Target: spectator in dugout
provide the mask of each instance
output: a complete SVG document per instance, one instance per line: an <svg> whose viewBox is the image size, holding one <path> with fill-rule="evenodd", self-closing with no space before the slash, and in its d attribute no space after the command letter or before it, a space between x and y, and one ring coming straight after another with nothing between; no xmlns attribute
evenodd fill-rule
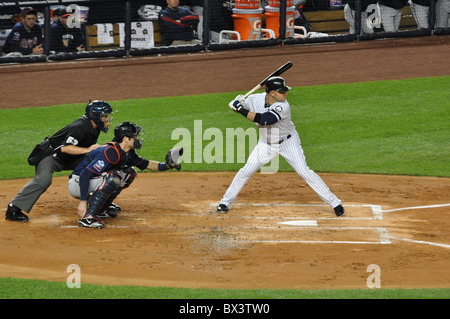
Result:
<svg viewBox="0 0 450 319"><path fill-rule="evenodd" d="M85 43L82 31L74 25L68 22L69 18L72 14L68 12L64 9L59 11L61 17L53 23L50 29L51 43L51 50L58 52L81 52L85 50Z"/></svg>
<svg viewBox="0 0 450 319"><path fill-rule="evenodd" d="M167 7L160 11L159 22L163 46L193 44L197 44L201 43L196 34L195 34L199 21L198 15L194 13L187 8L179 7L179 0L167 0Z"/></svg>
<svg viewBox="0 0 450 319"><path fill-rule="evenodd" d="M25 55L36 54L43 54L43 43L42 28L37 22L37 11L31 7L22 8L21 15L23 20L15 24L10 33L7 37L3 48L3 52L9 54Z"/></svg>

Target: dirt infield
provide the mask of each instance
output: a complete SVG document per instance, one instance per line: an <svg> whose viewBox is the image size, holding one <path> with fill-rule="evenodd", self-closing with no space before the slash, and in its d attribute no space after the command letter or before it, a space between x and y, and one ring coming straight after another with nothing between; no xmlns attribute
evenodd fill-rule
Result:
<svg viewBox="0 0 450 319"><path fill-rule="evenodd" d="M346 206L346 216L338 218L295 173L255 174L241 193L236 204L228 214L219 215L213 210L234 176L234 172L206 173L171 172L153 173L141 174L130 188L125 190L116 201L124 210L116 220L106 220L108 228L101 230L76 228L76 200L67 195L67 177L57 177L30 214L30 222L23 224L0 220L0 276L66 281L68 276L67 267L72 264L80 265L82 283L182 287L327 289L334 288L367 288L368 267L375 264L381 268L381 288L429 288L450 287L450 214L450 180L446 178L318 173ZM17 106L26 107L82 102L90 98L110 100L232 91L249 89L272 68L288 60L294 62L294 68L284 75L289 84L294 86L445 75L449 75L450 63L448 57L450 36L413 39L384 40L355 43L282 47L161 57L147 57L0 66L0 76L4 93L0 103L1 108ZM0 181L0 206L5 208L28 179ZM18 95L14 88L7 87L27 79L30 88Z"/></svg>

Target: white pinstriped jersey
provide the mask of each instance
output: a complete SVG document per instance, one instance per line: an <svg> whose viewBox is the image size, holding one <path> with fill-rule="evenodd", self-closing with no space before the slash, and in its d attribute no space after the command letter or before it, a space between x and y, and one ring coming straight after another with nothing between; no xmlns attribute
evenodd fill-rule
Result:
<svg viewBox="0 0 450 319"><path fill-rule="evenodd" d="M271 125L261 125L256 123L259 129L260 135L262 140L270 144L279 142L281 140L286 139L288 135L292 135L297 134L295 126L291 120L291 116L289 103L287 101L281 102L276 102L271 105L266 105L265 99L266 97L266 93L258 93L249 96L246 100L243 107L252 112L259 113L269 112L277 116L278 122Z"/></svg>
<svg viewBox="0 0 450 319"><path fill-rule="evenodd" d="M228 207L233 203L244 186L253 174L262 167L268 163L276 156L281 155L300 177L304 179L309 186L314 190L321 199L333 208L341 204L341 201L332 193L328 187L318 175L308 167L301 145L300 138L291 119L290 107L288 102L277 102L271 105L266 105L265 101L266 93L257 93L249 96L243 105L249 112L262 113L269 112L276 116L279 120L275 123L270 125L263 125L257 124L260 134L260 140L250 154L246 164L237 173L221 200L220 203Z"/></svg>

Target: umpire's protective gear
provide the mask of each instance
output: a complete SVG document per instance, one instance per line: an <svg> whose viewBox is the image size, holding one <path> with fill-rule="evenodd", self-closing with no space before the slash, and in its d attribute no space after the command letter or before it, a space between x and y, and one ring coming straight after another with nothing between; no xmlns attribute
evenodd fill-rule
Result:
<svg viewBox="0 0 450 319"><path fill-rule="evenodd" d="M104 122L103 121L101 117L104 115L113 113L113 109L112 108L107 102L98 100L94 100L96 101L91 101L87 104L85 112L86 117L94 121L94 122L100 130L106 133L108 132L110 125L110 121L106 123Z"/></svg>

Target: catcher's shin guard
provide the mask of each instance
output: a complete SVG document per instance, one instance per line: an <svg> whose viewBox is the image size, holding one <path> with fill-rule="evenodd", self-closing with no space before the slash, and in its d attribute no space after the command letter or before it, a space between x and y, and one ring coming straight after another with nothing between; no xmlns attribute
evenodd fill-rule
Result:
<svg viewBox="0 0 450 319"><path fill-rule="evenodd" d="M109 172L109 176L114 175L120 178L120 183L119 187L111 193L102 207L97 213L104 217L117 217L121 210L120 206L113 203L113 202L117 197L123 189L128 188L134 180L136 178L137 174L136 170L132 167L126 167L120 170L113 170Z"/></svg>
<svg viewBox="0 0 450 319"><path fill-rule="evenodd" d="M113 199L117 197L118 193L120 192L121 176L111 172L108 176L103 184L93 193L88 202L88 207L86 215L90 215L95 216L99 213L103 211L103 207L108 203L112 202Z"/></svg>

